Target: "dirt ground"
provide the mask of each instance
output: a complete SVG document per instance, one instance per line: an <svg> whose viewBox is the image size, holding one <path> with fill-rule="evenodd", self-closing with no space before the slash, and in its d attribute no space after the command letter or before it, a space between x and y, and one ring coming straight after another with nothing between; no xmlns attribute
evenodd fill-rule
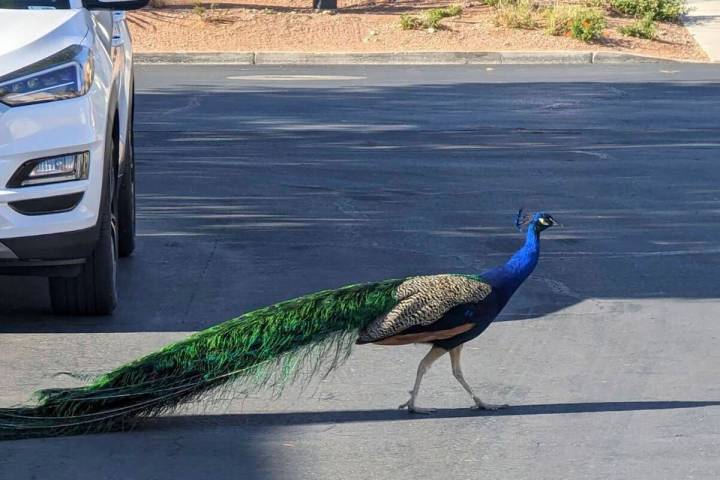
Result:
<svg viewBox="0 0 720 480"><path fill-rule="evenodd" d="M396 52L419 51L485 51L610 50L675 59L706 60L705 55L683 26L659 21L657 39L647 40L623 36L618 31L619 26L629 24L631 20L610 15L601 40L588 44L571 38L550 36L542 30L525 30L496 27L494 8L478 2L461 3L464 9L461 16L443 20L443 29L435 31L402 31L399 25L401 13L417 13L425 9L449 4L428 0L411 1L403 0L339 0L336 13L314 11L310 0L255 0L251 3L235 0L215 4L178 0L170 4L130 13L128 17L136 51L145 52L285 51L304 52Z"/></svg>

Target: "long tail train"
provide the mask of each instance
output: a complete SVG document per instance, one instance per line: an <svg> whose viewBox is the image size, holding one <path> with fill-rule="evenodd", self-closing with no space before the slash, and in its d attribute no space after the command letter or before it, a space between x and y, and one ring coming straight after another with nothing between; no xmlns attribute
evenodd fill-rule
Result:
<svg viewBox="0 0 720 480"><path fill-rule="evenodd" d="M256 310L198 333L181 342L169 345L154 353L129 363L101 376L89 385L77 388L43 390L37 393L37 404L33 406L0 409L0 440L79 434L130 429L139 418L165 413L218 387L232 383L247 391L269 385L283 385L294 379L298 371L329 372L347 358L360 329L370 320L389 310L396 301L393 292L399 281L391 280L385 282L357 285L320 292Z"/></svg>

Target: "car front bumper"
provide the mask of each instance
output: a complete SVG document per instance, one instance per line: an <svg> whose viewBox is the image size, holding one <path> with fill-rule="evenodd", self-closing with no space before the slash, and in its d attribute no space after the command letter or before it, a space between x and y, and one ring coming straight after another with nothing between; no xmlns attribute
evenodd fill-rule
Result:
<svg viewBox="0 0 720 480"><path fill-rule="evenodd" d="M105 95L96 84L86 96L73 99L11 108L0 103L0 271L12 265L21 266L30 261L39 266L41 261L73 263L90 255L97 237L96 229L101 196L107 119ZM12 188L7 187L8 181L21 165L29 160L79 152L89 152L89 179L52 184ZM71 209L62 212L30 215L19 212L16 205L56 197L73 195L80 198Z"/></svg>

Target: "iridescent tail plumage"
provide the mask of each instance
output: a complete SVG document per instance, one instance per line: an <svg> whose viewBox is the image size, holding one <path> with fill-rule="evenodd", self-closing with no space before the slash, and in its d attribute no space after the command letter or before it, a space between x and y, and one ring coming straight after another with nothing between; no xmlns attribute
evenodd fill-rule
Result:
<svg viewBox="0 0 720 480"><path fill-rule="evenodd" d="M388 311L397 303L394 292L400 281L391 280L383 282L357 285L316 293L256 310L203 331L103 375L87 386L77 388L51 389L37 392L37 405L0 409L0 440L103 432L129 429L141 418L166 413L221 386L232 386L234 391L245 392L268 386L279 388L295 379L299 372L328 373L347 358L360 330L370 321Z"/></svg>

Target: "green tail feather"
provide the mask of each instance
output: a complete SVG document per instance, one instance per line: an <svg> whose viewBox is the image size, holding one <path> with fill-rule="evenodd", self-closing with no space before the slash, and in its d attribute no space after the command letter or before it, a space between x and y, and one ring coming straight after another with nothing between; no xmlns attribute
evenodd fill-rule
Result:
<svg viewBox="0 0 720 480"><path fill-rule="evenodd" d="M376 317L390 310L397 302L393 293L402 280L390 280L384 282L356 285L316 293L253 311L193 335L185 340L165 347L159 351L127 364L99 377L94 383L80 388L44 390L39 392L37 406L6 409L0 409L0 440L100 432L130 428L138 418L155 415L171 411L183 402L197 398L211 390L231 382L246 392L264 386L281 387L294 379L297 373L306 369L312 374L324 369L328 372L340 364L349 354L359 330Z"/></svg>

